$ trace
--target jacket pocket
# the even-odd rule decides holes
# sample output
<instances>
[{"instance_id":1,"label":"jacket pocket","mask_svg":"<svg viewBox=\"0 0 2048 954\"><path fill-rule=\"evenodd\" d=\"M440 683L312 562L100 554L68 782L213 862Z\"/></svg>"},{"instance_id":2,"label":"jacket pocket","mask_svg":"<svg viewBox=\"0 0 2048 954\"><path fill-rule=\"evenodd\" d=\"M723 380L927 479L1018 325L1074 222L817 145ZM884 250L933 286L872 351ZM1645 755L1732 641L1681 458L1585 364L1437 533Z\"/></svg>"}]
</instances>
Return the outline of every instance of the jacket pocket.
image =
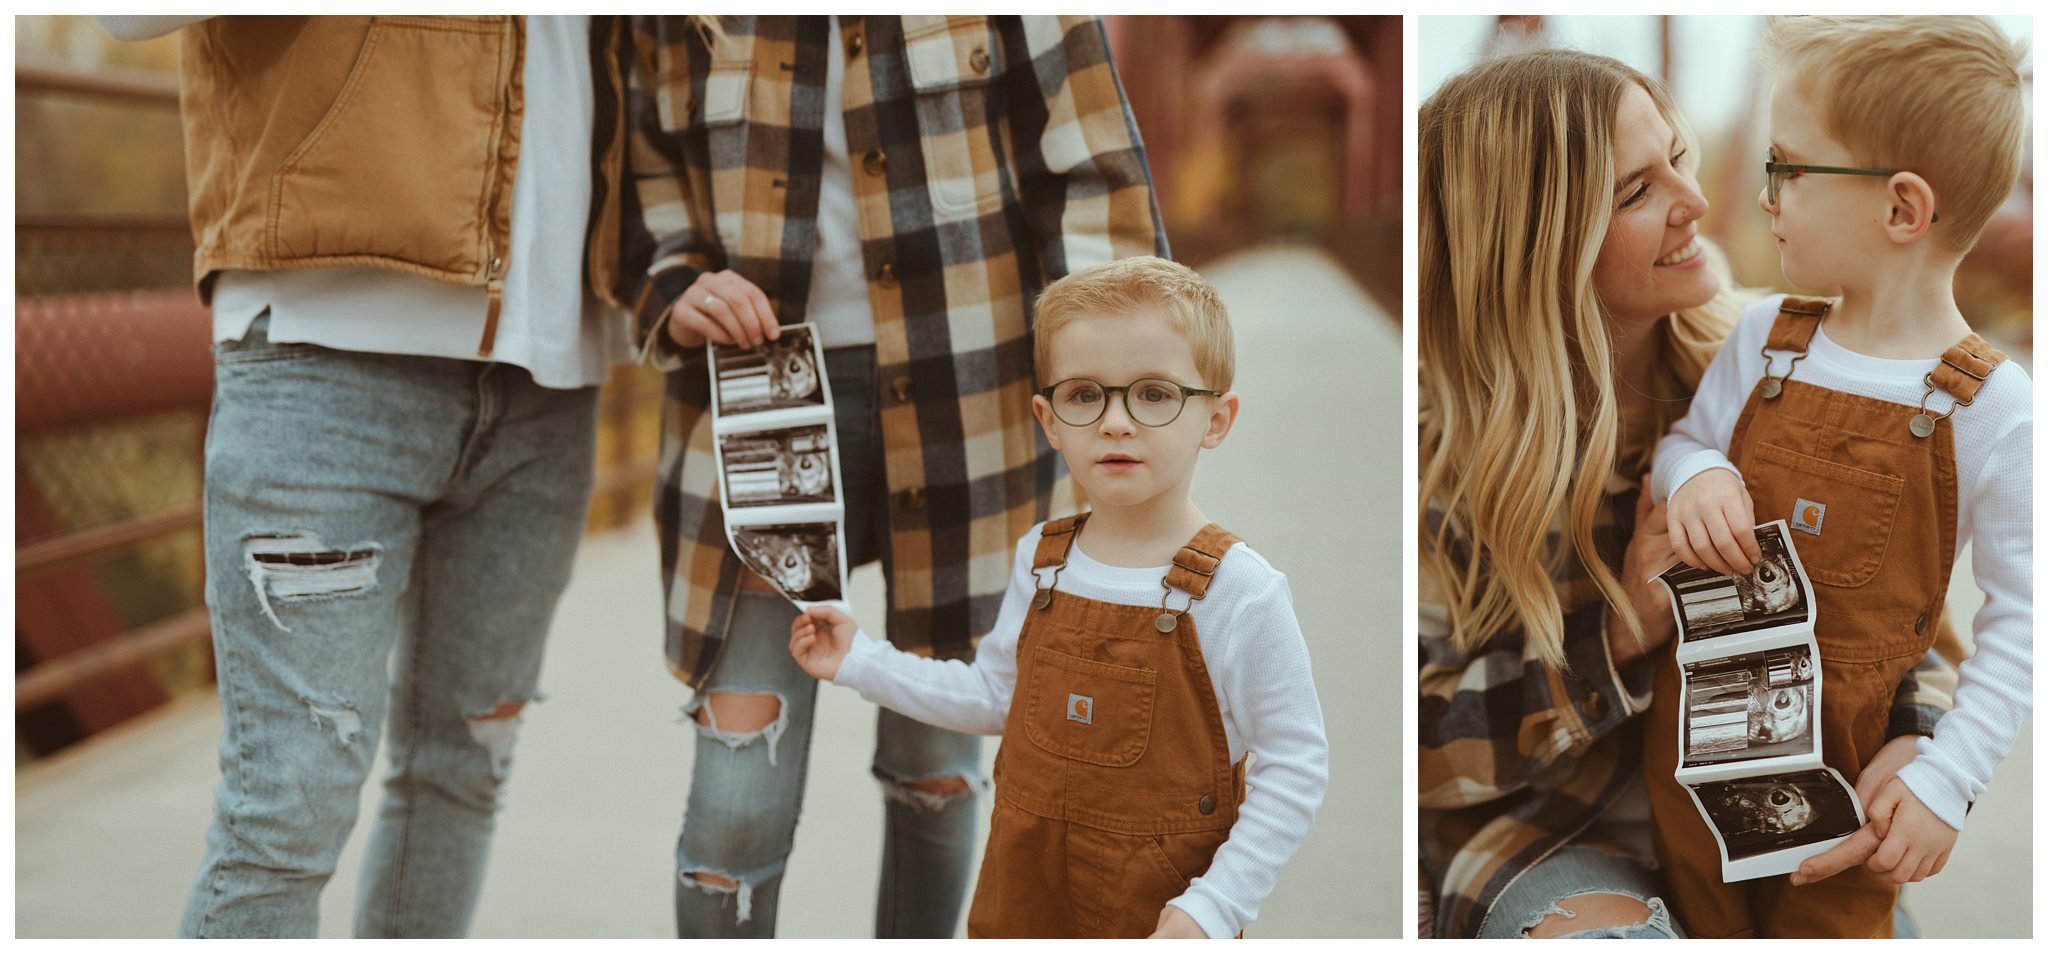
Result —
<instances>
[{"instance_id":1,"label":"jacket pocket","mask_svg":"<svg viewBox=\"0 0 2048 954\"><path fill-rule=\"evenodd\" d=\"M1024 686L1026 735L1035 745L1055 755L1094 765L1120 768L1136 763L1148 747L1156 682L1156 671L1097 662L1046 648L1034 650L1028 684Z\"/></svg>"},{"instance_id":2,"label":"jacket pocket","mask_svg":"<svg viewBox=\"0 0 2048 954\"><path fill-rule=\"evenodd\" d=\"M936 218L941 221L969 218L999 209L1002 204L1001 165L995 139L1001 125L999 89L992 81L1002 73L1001 48L985 17L903 16L905 60L913 89L928 188Z\"/></svg>"},{"instance_id":3,"label":"jacket pocket","mask_svg":"<svg viewBox=\"0 0 2048 954\"><path fill-rule=\"evenodd\" d=\"M265 248L271 256L287 259L375 257L401 260L446 273L481 276L488 225L488 189L497 164L500 136L518 134L499 126L519 121L505 106L515 50L504 18L380 17L372 22L339 93L307 136L286 156L272 176Z\"/></svg>"},{"instance_id":4,"label":"jacket pocket","mask_svg":"<svg viewBox=\"0 0 2048 954\"><path fill-rule=\"evenodd\" d=\"M1904 486L1902 478L1863 470L1794 451L1775 444L1759 442L1747 480L1751 486L1758 520L1786 519L1789 525L1817 526L1819 534L1796 530L1792 534L1807 576L1816 583L1847 588L1862 587L1877 576L1884 564Z\"/></svg>"}]
</instances>

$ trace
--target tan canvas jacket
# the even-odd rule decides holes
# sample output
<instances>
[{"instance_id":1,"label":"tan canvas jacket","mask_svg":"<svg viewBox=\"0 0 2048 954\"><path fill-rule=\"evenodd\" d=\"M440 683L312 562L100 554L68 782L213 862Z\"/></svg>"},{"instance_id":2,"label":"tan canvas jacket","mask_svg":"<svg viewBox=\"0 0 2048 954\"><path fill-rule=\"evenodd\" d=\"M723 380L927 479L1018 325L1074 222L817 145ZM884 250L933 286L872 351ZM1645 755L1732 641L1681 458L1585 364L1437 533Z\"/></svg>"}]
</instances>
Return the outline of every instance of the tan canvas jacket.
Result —
<instances>
[{"instance_id":1,"label":"tan canvas jacket","mask_svg":"<svg viewBox=\"0 0 2048 954\"><path fill-rule=\"evenodd\" d=\"M524 17L511 16L225 16L182 29L181 89L191 221L196 245L194 279L203 300L210 300L212 276L220 270L319 267L382 267L458 285L487 288L491 304L480 332L479 356L491 353L510 238L510 215L523 112ZM597 108L592 226L586 267L589 284L605 293L615 284L617 187L623 154L615 18L593 17L591 25Z\"/></svg>"}]
</instances>

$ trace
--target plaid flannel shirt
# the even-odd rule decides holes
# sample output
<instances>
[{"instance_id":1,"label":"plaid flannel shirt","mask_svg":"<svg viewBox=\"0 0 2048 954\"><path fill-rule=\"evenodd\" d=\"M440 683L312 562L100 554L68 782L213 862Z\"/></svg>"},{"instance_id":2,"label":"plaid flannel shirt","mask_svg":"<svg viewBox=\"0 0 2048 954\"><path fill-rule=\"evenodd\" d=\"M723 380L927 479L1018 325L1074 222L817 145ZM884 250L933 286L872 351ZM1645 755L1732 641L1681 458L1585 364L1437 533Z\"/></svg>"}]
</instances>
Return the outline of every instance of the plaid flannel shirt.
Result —
<instances>
[{"instance_id":1,"label":"plaid flannel shirt","mask_svg":"<svg viewBox=\"0 0 2048 954\"><path fill-rule=\"evenodd\" d=\"M731 269L761 287L784 324L804 322L816 237L825 108L842 107L873 320L889 511L884 563L890 576L889 638L904 649L945 658L966 658L997 615L1015 539L1071 501L1071 482L1032 421L1031 304L1044 285L1073 270L1124 257L1168 253L1141 144L1099 21L1091 17L840 17L842 48L830 50L824 18L727 16L716 52L685 17L634 17L629 92L630 158L622 254L639 287L620 292L635 314L642 357L669 372L655 500L668 616L666 651L673 672L692 686L702 686L724 644L742 567L725 540L715 481L706 374L700 352L676 348L661 327L670 304L704 271ZM827 55L846 58L841 103L824 103Z\"/></svg>"},{"instance_id":2,"label":"plaid flannel shirt","mask_svg":"<svg viewBox=\"0 0 2048 954\"><path fill-rule=\"evenodd\" d=\"M1515 878L1568 842L1586 840L1585 831L1641 773L1641 715L1651 702L1652 668L1647 658L1616 666L1608 651L1605 598L1571 552L1570 538L1561 520L1546 536L1564 616L1565 669L1559 670L1538 659L1519 630L1504 630L1474 654L1461 653L1452 645L1448 606L1426 571L1421 579L1418 725L1419 845L1424 887L1425 936L1475 938L1488 909ZM1933 734L1935 723L1951 706L1957 671L1932 650L1903 678L1894 700L1888 735ZM1597 512L1593 534L1597 556L1618 572L1633 526L1643 458L1635 456L1608 479L1606 506ZM1441 523L1442 511L1432 505L1426 532ZM1470 560L1461 541L1452 559Z\"/></svg>"}]
</instances>

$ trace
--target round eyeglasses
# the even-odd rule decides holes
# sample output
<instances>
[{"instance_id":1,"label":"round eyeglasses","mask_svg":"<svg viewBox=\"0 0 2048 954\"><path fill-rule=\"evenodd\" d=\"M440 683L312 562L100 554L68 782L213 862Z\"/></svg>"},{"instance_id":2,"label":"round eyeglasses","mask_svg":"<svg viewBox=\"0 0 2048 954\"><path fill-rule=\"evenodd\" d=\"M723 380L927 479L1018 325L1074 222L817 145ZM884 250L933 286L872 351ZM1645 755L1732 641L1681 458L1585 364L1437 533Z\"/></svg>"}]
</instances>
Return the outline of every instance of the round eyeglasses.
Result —
<instances>
[{"instance_id":1,"label":"round eyeglasses","mask_svg":"<svg viewBox=\"0 0 2048 954\"><path fill-rule=\"evenodd\" d=\"M1106 411L1109 394L1120 393L1128 416L1136 423L1149 427L1164 427L1174 422L1184 409L1187 398L1198 395L1221 396L1221 391L1189 387L1164 378L1146 377L1124 386L1108 386L1089 378L1071 378L1039 391L1051 405L1055 417L1067 426L1084 427L1096 424Z\"/></svg>"},{"instance_id":2,"label":"round eyeglasses","mask_svg":"<svg viewBox=\"0 0 2048 954\"><path fill-rule=\"evenodd\" d=\"M1774 208L1778 205L1779 195L1783 179L1789 175L1822 174L1873 176L1892 176L1903 170L1890 170L1789 163L1780 161L1774 146L1767 149L1767 159L1764 165L1767 179L1766 196L1768 204ZM1930 222L1938 222L1938 212L1930 216Z\"/></svg>"}]
</instances>

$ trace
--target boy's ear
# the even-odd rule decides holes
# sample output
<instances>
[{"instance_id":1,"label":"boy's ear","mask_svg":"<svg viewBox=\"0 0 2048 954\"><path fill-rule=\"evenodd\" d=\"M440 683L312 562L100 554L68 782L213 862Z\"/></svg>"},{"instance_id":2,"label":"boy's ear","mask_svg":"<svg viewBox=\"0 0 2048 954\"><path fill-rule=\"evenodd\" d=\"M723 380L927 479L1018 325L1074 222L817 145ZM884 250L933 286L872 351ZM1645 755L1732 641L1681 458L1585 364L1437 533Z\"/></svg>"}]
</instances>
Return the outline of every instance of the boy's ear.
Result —
<instances>
[{"instance_id":1,"label":"boy's ear","mask_svg":"<svg viewBox=\"0 0 2048 954\"><path fill-rule=\"evenodd\" d=\"M1237 392L1230 391L1216 398L1200 445L1205 449L1214 449L1222 443L1232 428L1240 408L1240 398Z\"/></svg>"},{"instance_id":2,"label":"boy's ear","mask_svg":"<svg viewBox=\"0 0 2048 954\"><path fill-rule=\"evenodd\" d=\"M1936 219L1934 191L1925 179L1916 173L1905 171L1894 174L1886 183L1887 197L1890 207L1885 226L1886 235L1896 244L1905 245L1917 241L1925 235Z\"/></svg>"},{"instance_id":3,"label":"boy's ear","mask_svg":"<svg viewBox=\"0 0 2048 954\"><path fill-rule=\"evenodd\" d=\"M1032 408L1034 416L1043 431L1050 446L1055 450L1060 450L1060 441L1051 410L1049 401L1042 395L1035 393L1032 397Z\"/></svg>"}]
</instances>

